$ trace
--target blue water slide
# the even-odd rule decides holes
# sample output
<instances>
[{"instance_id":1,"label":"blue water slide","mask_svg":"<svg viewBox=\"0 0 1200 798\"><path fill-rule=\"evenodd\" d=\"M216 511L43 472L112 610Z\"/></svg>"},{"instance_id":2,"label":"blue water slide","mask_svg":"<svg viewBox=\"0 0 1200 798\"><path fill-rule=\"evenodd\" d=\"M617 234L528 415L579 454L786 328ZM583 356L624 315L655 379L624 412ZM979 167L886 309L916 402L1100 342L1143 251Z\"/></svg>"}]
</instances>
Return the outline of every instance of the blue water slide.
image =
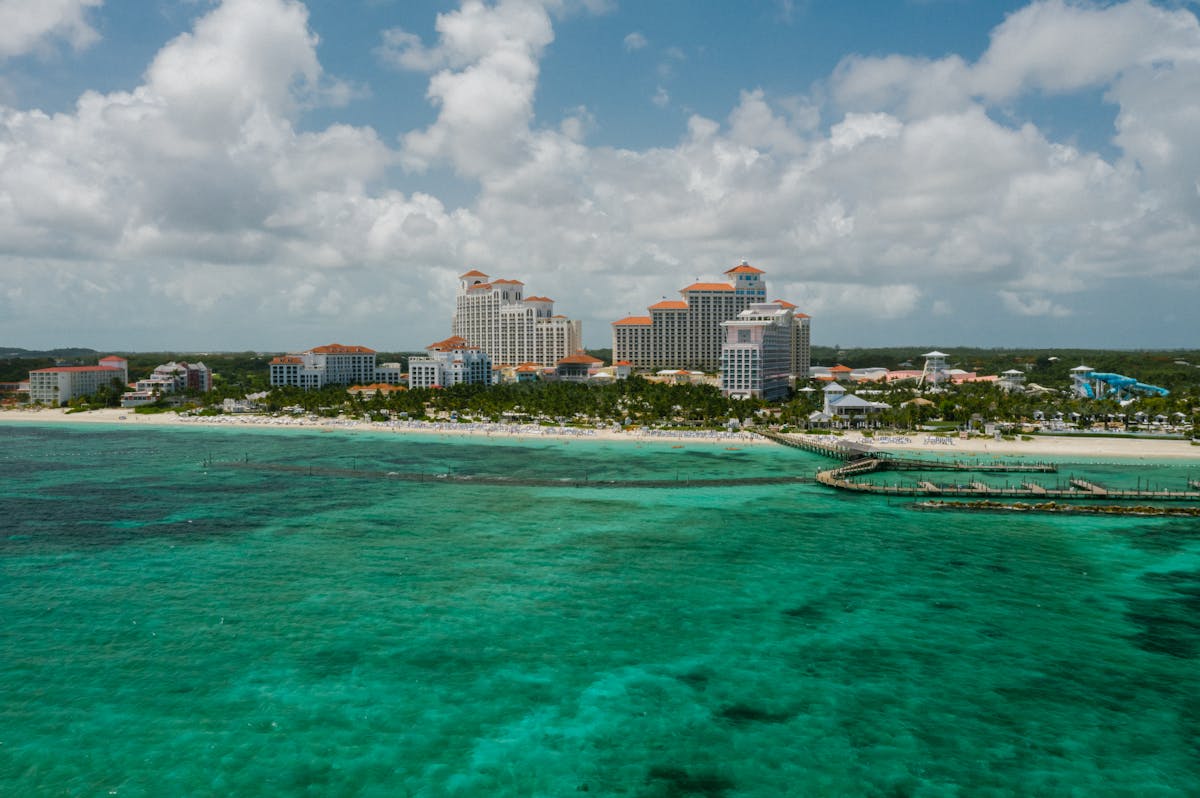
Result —
<instances>
[{"instance_id":1,"label":"blue water slide","mask_svg":"<svg viewBox=\"0 0 1200 798\"><path fill-rule=\"evenodd\" d=\"M1124 390L1131 389L1145 393L1151 393L1160 396L1168 396L1169 392L1167 389L1139 382L1133 378L1118 374L1101 372L1093 372L1088 375L1088 379L1104 383L1109 387L1109 393L1116 393Z\"/></svg>"},{"instance_id":2,"label":"blue water slide","mask_svg":"<svg viewBox=\"0 0 1200 798\"><path fill-rule=\"evenodd\" d=\"M1170 392L1169 390L1161 387L1142 383L1136 381L1132 387L1140 391L1148 393L1152 393L1162 397L1169 396Z\"/></svg>"}]
</instances>

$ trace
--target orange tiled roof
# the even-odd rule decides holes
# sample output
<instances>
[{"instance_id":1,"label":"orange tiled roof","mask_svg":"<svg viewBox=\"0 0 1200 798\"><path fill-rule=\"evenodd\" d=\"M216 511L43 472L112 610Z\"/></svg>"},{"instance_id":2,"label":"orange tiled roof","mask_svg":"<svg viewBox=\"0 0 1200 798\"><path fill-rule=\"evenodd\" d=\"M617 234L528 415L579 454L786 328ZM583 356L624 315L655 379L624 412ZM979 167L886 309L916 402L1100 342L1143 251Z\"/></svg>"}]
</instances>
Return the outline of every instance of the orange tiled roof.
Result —
<instances>
[{"instance_id":1,"label":"orange tiled roof","mask_svg":"<svg viewBox=\"0 0 1200 798\"><path fill-rule=\"evenodd\" d=\"M39 369L32 370L31 373L60 372L70 372L74 373L79 372L118 372L121 370L115 367L99 366L64 366Z\"/></svg>"},{"instance_id":2,"label":"orange tiled roof","mask_svg":"<svg viewBox=\"0 0 1200 798\"><path fill-rule=\"evenodd\" d=\"M270 365L281 364L303 364L304 360L300 357L292 355L287 355L285 356L277 356L270 361Z\"/></svg>"},{"instance_id":3,"label":"orange tiled roof","mask_svg":"<svg viewBox=\"0 0 1200 798\"><path fill-rule=\"evenodd\" d=\"M793 309L798 306L788 301L777 299L772 302L779 305L784 308L789 308Z\"/></svg>"},{"instance_id":4,"label":"orange tiled roof","mask_svg":"<svg viewBox=\"0 0 1200 798\"><path fill-rule=\"evenodd\" d=\"M461 275L460 274L460 278L477 277L485 277L489 276L481 272L473 269Z\"/></svg>"},{"instance_id":5,"label":"orange tiled roof","mask_svg":"<svg viewBox=\"0 0 1200 798\"><path fill-rule=\"evenodd\" d=\"M741 264L724 272L726 274L761 274L766 273L761 270L751 266L744 262L741 263Z\"/></svg>"},{"instance_id":6,"label":"orange tiled roof","mask_svg":"<svg viewBox=\"0 0 1200 798\"><path fill-rule=\"evenodd\" d=\"M795 318L810 318L812 317L807 314L803 313L794 313L793 316Z\"/></svg>"},{"instance_id":7,"label":"orange tiled roof","mask_svg":"<svg viewBox=\"0 0 1200 798\"><path fill-rule=\"evenodd\" d=\"M648 316L631 316L616 321L612 323L615 326L620 325L622 326L651 325L653 320Z\"/></svg>"},{"instance_id":8,"label":"orange tiled roof","mask_svg":"<svg viewBox=\"0 0 1200 798\"><path fill-rule=\"evenodd\" d=\"M524 299L525 302L553 302L553 300L547 297L531 296Z\"/></svg>"},{"instance_id":9,"label":"orange tiled roof","mask_svg":"<svg viewBox=\"0 0 1200 798\"><path fill-rule=\"evenodd\" d=\"M313 348L312 352L316 354L376 354L375 350L360 346L347 346L335 343L329 345Z\"/></svg>"},{"instance_id":10,"label":"orange tiled roof","mask_svg":"<svg viewBox=\"0 0 1200 798\"><path fill-rule=\"evenodd\" d=\"M689 306L686 301L672 300L664 300L650 306L648 310L686 310Z\"/></svg>"},{"instance_id":11,"label":"orange tiled roof","mask_svg":"<svg viewBox=\"0 0 1200 798\"><path fill-rule=\"evenodd\" d=\"M492 283L479 283L469 286L468 290L490 290L492 287Z\"/></svg>"},{"instance_id":12,"label":"orange tiled roof","mask_svg":"<svg viewBox=\"0 0 1200 798\"><path fill-rule=\"evenodd\" d=\"M98 363L113 362L127 362L127 359L117 356L108 356L99 359Z\"/></svg>"},{"instance_id":13,"label":"orange tiled roof","mask_svg":"<svg viewBox=\"0 0 1200 798\"><path fill-rule=\"evenodd\" d=\"M497 279L492 281L492 284L500 284L521 285L525 284L521 281L517 280L503 279Z\"/></svg>"},{"instance_id":14,"label":"orange tiled roof","mask_svg":"<svg viewBox=\"0 0 1200 798\"><path fill-rule=\"evenodd\" d=\"M681 292L694 291L734 291L733 286L726 283L712 283L698 282L681 289Z\"/></svg>"},{"instance_id":15,"label":"orange tiled roof","mask_svg":"<svg viewBox=\"0 0 1200 798\"><path fill-rule=\"evenodd\" d=\"M388 392L408 390L403 386L394 385L383 383L376 383L367 385L357 385L349 387L348 392L364 392L371 391L388 393Z\"/></svg>"},{"instance_id":16,"label":"orange tiled roof","mask_svg":"<svg viewBox=\"0 0 1200 798\"><path fill-rule=\"evenodd\" d=\"M442 341L431 344L426 347L427 350L442 351L462 349L476 349L477 347L472 346L461 336L454 335Z\"/></svg>"},{"instance_id":17,"label":"orange tiled roof","mask_svg":"<svg viewBox=\"0 0 1200 798\"><path fill-rule=\"evenodd\" d=\"M620 366L632 366L632 362L625 360L621 360L613 365Z\"/></svg>"},{"instance_id":18,"label":"orange tiled roof","mask_svg":"<svg viewBox=\"0 0 1200 798\"><path fill-rule=\"evenodd\" d=\"M558 365L569 364L585 364L587 365L603 363L603 360L591 356L582 351L578 351L574 354L563 358L558 361Z\"/></svg>"},{"instance_id":19,"label":"orange tiled roof","mask_svg":"<svg viewBox=\"0 0 1200 798\"><path fill-rule=\"evenodd\" d=\"M848 373L853 371L853 369L847 366L840 364L830 368L830 373Z\"/></svg>"}]
</instances>

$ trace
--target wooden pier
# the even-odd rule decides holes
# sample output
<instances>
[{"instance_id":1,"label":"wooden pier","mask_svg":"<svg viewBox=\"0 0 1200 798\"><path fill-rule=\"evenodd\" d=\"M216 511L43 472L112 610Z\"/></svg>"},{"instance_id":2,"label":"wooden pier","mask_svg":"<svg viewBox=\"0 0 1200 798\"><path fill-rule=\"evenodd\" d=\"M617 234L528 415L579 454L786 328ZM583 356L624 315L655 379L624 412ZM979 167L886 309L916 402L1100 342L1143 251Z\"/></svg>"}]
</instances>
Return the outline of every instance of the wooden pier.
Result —
<instances>
[{"instance_id":1,"label":"wooden pier","mask_svg":"<svg viewBox=\"0 0 1200 798\"><path fill-rule=\"evenodd\" d=\"M1044 502L1048 500L1107 500L1163 502L1200 501L1200 481L1188 478L1185 490L1155 489L1113 489L1080 478L1070 477L1067 487L1051 487L1031 482L1022 482L1016 485L990 486L977 480L962 484L937 484L930 480L920 480L903 484L882 484L855 480L873 473L887 471L953 471L967 473L1050 473L1058 471L1054 464L981 463L966 461L925 460L909 457L899 457L864 446L839 442L828 444L808 438L798 438L772 433L759 433L776 442L843 461L844 465L816 473L816 482L836 489L890 496L984 499L1003 498Z\"/></svg>"}]
</instances>

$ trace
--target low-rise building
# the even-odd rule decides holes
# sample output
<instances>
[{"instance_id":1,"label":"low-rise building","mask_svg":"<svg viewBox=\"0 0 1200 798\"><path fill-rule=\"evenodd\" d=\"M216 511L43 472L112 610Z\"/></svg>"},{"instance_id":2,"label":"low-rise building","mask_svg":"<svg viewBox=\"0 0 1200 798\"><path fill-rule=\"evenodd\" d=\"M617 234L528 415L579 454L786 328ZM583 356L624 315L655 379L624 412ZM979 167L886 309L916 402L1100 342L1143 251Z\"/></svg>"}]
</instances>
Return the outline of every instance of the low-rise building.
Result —
<instances>
[{"instance_id":1,"label":"low-rise building","mask_svg":"<svg viewBox=\"0 0 1200 798\"><path fill-rule=\"evenodd\" d=\"M493 377L491 360L487 353L470 344L460 336L451 337L428 346L426 358L410 358L408 376L410 388L447 387L458 384L491 384Z\"/></svg>"},{"instance_id":2,"label":"low-rise building","mask_svg":"<svg viewBox=\"0 0 1200 798\"><path fill-rule=\"evenodd\" d=\"M292 386L307 390L320 388L326 385L349 385L381 382L396 384L402 379L399 364L385 364L381 369L376 366L377 352L364 346L347 346L335 343L306 351L275 357L270 363L270 385L275 386Z\"/></svg>"},{"instance_id":3,"label":"low-rise building","mask_svg":"<svg viewBox=\"0 0 1200 798\"><path fill-rule=\"evenodd\" d=\"M603 364L602 360L589 355L582 351L578 351L574 354L563 358L558 361L555 369L557 378L564 381L579 382L585 382L598 371Z\"/></svg>"},{"instance_id":4,"label":"low-rise building","mask_svg":"<svg viewBox=\"0 0 1200 798\"><path fill-rule=\"evenodd\" d=\"M185 362L176 362L172 361L156 367L148 377L137 381L132 391L125 392L122 396L122 407L135 407L153 403L166 396L182 394L190 390L206 393L212 389L212 371L201 362L192 364Z\"/></svg>"},{"instance_id":5,"label":"low-rise building","mask_svg":"<svg viewBox=\"0 0 1200 798\"><path fill-rule=\"evenodd\" d=\"M59 366L31 371L29 375L30 402L61 407L74 399L94 394L100 387L117 385L124 389L128 380L128 363L124 358L110 356L101 358L97 366Z\"/></svg>"}]
</instances>

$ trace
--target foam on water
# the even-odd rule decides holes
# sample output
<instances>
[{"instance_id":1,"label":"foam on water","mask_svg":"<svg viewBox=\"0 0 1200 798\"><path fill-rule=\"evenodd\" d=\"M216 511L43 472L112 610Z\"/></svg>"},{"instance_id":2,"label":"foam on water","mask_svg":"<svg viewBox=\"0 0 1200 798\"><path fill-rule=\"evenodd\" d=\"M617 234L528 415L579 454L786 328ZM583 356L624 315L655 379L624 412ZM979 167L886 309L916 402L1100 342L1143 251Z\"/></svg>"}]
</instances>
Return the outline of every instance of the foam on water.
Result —
<instances>
[{"instance_id":1,"label":"foam on water","mask_svg":"<svg viewBox=\"0 0 1200 798\"><path fill-rule=\"evenodd\" d=\"M5 794L188 794L555 796L577 794L659 796L900 795L1191 795L1200 779L1200 605L1200 530L1194 521L924 514L897 503L804 485L691 490L496 487L312 476L219 467L229 461L540 476L571 471L653 479L676 470L696 475L764 475L782 467L808 474L821 460L783 447L726 452L696 447L445 441L392 436L202 430L104 430L0 425L0 790ZM1101 464L1087 473L1115 479Z\"/></svg>"}]
</instances>

